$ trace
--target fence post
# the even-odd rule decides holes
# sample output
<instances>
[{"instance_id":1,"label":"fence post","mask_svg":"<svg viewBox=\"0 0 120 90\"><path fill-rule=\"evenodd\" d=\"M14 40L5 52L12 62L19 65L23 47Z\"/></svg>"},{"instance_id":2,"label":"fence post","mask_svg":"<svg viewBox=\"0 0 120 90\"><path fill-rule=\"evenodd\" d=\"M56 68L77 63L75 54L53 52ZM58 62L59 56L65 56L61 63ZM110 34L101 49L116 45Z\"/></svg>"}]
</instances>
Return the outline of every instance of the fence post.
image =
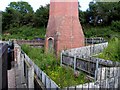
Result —
<instances>
[{"instance_id":1,"label":"fence post","mask_svg":"<svg viewBox=\"0 0 120 90\"><path fill-rule=\"evenodd\" d=\"M87 38L85 38L85 46L87 46Z\"/></svg>"},{"instance_id":2,"label":"fence post","mask_svg":"<svg viewBox=\"0 0 120 90\"><path fill-rule=\"evenodd\" d=\"M28 88L34 88L34 67L32 66L28 68Z\"/></svg>"},{"instance_id":3,"label":"fence post","mask_svg":"<svg viewBox=\"0 0 120 90\"><path fill-rule=\"evenodd\" d=\"M76 56L74 56L74 73L76 69Z\"/></svg>"},{"instance_id":4,"label":"fence post","mask_svg":"<svg viewBox=\"0 0 120 90\"><path fill-rule=\"evenodd\" d=\"M98 60L96 58L96 65L95 76L95 82L97 80L97 76L98 70Z\"/></svg>"},{"instance_id":5,"label":"fence post","mask_svg":"<svg viewBox=\"0 0 120 90\"><path fill-rule=\"evenodd\" d=\"M61 60L60 64L62 67L62 61L63 57L62 56L64 51L62 49L61 54L61 58L60 62Z\"/></svg>"},{"instance_id":6,"label":"fence post","mask_svg":"<svg viewBox=\"0 0 120 90\"><path fill-rule=\"evenodd\" d=\"M92 39L92 46L93 44L93 37Z\"/></svg>"},{"instance_id":7,"label":"fence post","mask_svg":"<svg viewBox=\"0 0 120 90\"><path fill-rule=\"evenodd\" d=\"M19 45L17 48L17 60L18 68L20 69L21 56L20 57L21 53L21 49Z\"/></svg>"},{"instance_id":8,"label":"fence post","mask_svg":"<svg viewBox=\"0 0 120 90\"><path fill-rule=\"evenodd\" d=\"M101 43L101 38L99 38L99 43Z\"/></svg>"},{"instance_id":9,"label":"fence post","mask_svg":"<svg viewBox=\"0 0 120 90\"><path fill-rule=\"evenodd\" d=\"M24 80L24 54L22 54L21 57L21 82L24 83L25 83Z\"/></svg>"}]
</instances>

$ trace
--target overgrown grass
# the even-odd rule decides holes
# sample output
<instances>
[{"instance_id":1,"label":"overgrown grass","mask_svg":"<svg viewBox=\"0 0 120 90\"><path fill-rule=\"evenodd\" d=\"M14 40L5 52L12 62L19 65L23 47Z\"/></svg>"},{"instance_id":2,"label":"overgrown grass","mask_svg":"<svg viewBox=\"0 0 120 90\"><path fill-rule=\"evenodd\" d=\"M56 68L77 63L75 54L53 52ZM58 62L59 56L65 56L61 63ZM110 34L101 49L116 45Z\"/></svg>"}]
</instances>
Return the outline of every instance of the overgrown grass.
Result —
<instances>
[{"instance_id":1,"label":"overgrown grass","mask_svg":"<svg viewBox=\"0 0 120 90\"><path fill-rule=\"evenodd\" d=\"M108 46L102 53L97 56L100 58L102 58L108 60L116 61L120 62L120 38L114 38L110 40Z\"/></svg>"},{"instance_id":2,"label":"overgrown grass","mask_svg":"<svg viewBox=\"0 0 120 90\"><path fill-rule=\"evenodd\" d=\"M29 39L32 40L30 39L41 38L45 38L45 34L46 32L45 28L41 27L42 28L35 28L28 26L30 27L26 26L23 26L19 28L17 27L10 29L3 33L3 34L2 38L7 40L10 39ZM10 33L8 35L4 34L6 33Z\"/></svg>"},{"instance_id":3,"label":"overgrown grass","mask_svg":"<svg viewBox=\"0 0 120 90\"><path fill-rule=\"evenodd\" d=\"M24 26L20 27L15 27L5 31L5 32L3 32L2 38L7 40L10 39L29 39L31 40L37 37L38 38L45 38L46 28L40 27L42 28L35 28L28 26ZM108 39L115 36L120 36L120 32L114 28L113 27L117 25L115 23L115 25L103 27L93 27L89 26L87 27L86 25L85 29L83 25L84 31L83 29L86 38L95 37L102 37L106 39ZM6 32L10 34L8 35L4 34L4 33Z\"/></svg>"},{"instance_id":4,"label":"overgrown grass","mask_svg":"<svg viewBox=\"0 0 120 90\"><path fill-rule=\"evenodd\" d=\"M49 77L57 83L57 85L58 85L62 88L64 87L77 85L82 84L88 82L87 78L86 80L86 75L82 72L79 73L81 74L77 77L78 78L74 77L74 74L73 70L68 67L64 68L66 67L61 67L59 61L54 55L55 54L49 53L44 53L44 49L42 48L34 48L27 45L22 45L22 50L33 60L35 64L39 66Z\"/></svg>"},{"instance_id":5,"label":"overgrown grass","mask_svg":"<svg viewBox=\"0 0 120 90\"><path fill-rule=\"evenodd\" d=\"M111 27L109 26L107 27L94 27L84 28L84 31L85 37L89 38L94 37L102 37L108 40L113 37L116 36L120 36L120 32L116 32L115 30L111 30Z\"/></svg>"}]
</instances>

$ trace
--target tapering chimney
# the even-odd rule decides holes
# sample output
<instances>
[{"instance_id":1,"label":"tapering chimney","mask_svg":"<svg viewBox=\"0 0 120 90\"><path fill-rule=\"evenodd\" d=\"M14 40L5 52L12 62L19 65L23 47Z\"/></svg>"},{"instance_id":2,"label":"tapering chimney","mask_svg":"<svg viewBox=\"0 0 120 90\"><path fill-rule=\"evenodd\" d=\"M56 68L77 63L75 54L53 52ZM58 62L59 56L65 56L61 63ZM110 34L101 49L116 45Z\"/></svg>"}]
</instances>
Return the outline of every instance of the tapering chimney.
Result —
<instances>
[{"instance_id":1,"label":"tapering chimney","mask_svg":"<svg viewBox=\"0 0 120 90\"><path fill-rule=\"evenodd\" d=\"M51 0L50 2L50 6L49 19L47 29L45 43L45 47L47 51L49 50L53 50L57 54L62 50L70 49L73 48L77 48L83 46L84 46L84 36L81 25L79 21L78 8L78 0Z\"/></svg>"}]
</instances>

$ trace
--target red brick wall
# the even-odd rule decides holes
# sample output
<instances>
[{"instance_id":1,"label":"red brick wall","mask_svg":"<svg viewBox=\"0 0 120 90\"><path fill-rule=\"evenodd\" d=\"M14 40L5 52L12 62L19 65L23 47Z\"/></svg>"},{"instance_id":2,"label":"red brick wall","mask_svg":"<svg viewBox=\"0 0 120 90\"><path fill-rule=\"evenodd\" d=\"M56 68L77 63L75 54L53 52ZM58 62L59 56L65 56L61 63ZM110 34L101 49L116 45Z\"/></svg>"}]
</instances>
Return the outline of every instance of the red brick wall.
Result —
<instances>
[{"instance_id":1,"label":"red brick wall","mask_svg":"<svg viewBox=\"0 0 120 90\"><path fill-rule=\"evenodd\" d=\"M54 49L56 53L57 53L62 50L67 49L75 48L79 47L84 46L84 36L81 25L79 21L78 14L78 2L51 2L50 5L50 14L47 28L45 44L46 49L46 51L48 47L48 43L47 38L52 37L54 38Z\"/></svg>"}]
</instances>

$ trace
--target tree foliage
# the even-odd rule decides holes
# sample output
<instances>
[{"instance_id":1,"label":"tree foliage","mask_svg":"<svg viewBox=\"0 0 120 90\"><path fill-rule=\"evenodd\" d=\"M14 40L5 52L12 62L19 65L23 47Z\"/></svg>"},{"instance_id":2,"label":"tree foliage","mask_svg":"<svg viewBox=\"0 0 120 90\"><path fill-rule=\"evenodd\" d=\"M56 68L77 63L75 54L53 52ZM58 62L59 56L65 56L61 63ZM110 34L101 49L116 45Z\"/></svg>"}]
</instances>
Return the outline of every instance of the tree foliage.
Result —
<instances>
[{"instance_id":1,"label":"tree foliage","mask_svg":"<svg viewBox=\"0 0 120 90\"><path fill-rule=\"evenodd\" d=\"M48 4L45 6L40 6L40 8L36 10L36 12L33 11L33 9L29 3L21 1L17 2L11 2L8 6L7 8L6 6L6 10L7 11L3 12L3 16L2 21L3 21L2 25L3 27L3 31L7 30L11 28L24 26L25 25L35 27L42 27L40 26L44 27L42 26L46 27L47 25L49 14L49 4Z\"/></svg>"},{"instance_id":2,"label":"tree foliage","mask_svg":"<svg viewBox=\"0 0 120 90\"><path fill-rule=\"evenodd\" d=\"M49 14L49 4L47 4L47 5L43 7L42 5L39 9L36 10L35 15L35 26L42 26L46 27L47 25Z\"/></svg>"},{"instance_id":3,"label":"tree foliage","mask_svg":"<svg viewBox=\"0 0 120 90\"><path fill-rule=\"evenodd\" d=\"M120 32L120 21L113 21L111 25L111 30L118 32Z\"/></svg>"},{"instance_id":4,"label":"tree foliage","mask_svg":"<svg viewBox=\"0 0 120 90\"><path fill-rule=\"evenodd\" d=\"M19 27L25 25L31 24L33 17L34 11L33 13L33 8L30 6L32 5L30 5L26 2L20 1L22 2L11 2L8 6L7 8L6 6L6 10L7 11L3 12L3 16L2 21L3 21L2 25L3 27L3 31L13 27Z\"/></svg>"},{"instance_id":5,"label":"tree foliage","mask_svg":"<svg viewBox=\"0 0 120 90\"><path fill-rule=\"evenodd\" d=\"M116 31L114 32L119 32L120 28L119 25L120 27L120 2L90 2L89 4L89 8L85 11L80 10L80 4L79 7L79 19L82 25L85 35L89 37L92 35L96 36L107 35L105 36L109 37L112 35L109 33ZM42 27L46 28L49 16L49 4L45 6L40 6L34 13L33 9L29 3L21 1L17 2L12 2L6 7L6 11L4 12L2 12L2 25L3 33L6 30L8 30L15 27L21 27L25 25L29 27L29 26L34 27ZM99 29L97 28L102 28L101 27L104 29ZM104 25L105 28L103 28ZM104 32L106 33L101 33ZM107 26L109 27L106 27ZM93 28L94 27L96 28Z\"/></svg>"},{"instance_id":6,"label":"tree foliage","mask_svg":"<svg viewBox=\"0 0 120 90\"><path fill-rule=\"evenodd\" d=\"M21 1L19 2L12 2L8 5L10 9L11 8L14 9L14 10L19 12L24 15L28 13L33 13L34 12L32 7L31 6L31 5L26 2Z\"/></svg>"},{"instance_id":7,"label":"tree foliage","mask_svg":"<svg viewBox=\"0 0 120 90\"><path fill-rule=\"evenodd\" d=\"M87 20L88 18L87 22L95 26L100 25L105 25L103 26L108 25L110 25L112 21L120 20L120 2L90 2L89 7L89 9L87 11Z\"/></svg>"}]
</instances>

